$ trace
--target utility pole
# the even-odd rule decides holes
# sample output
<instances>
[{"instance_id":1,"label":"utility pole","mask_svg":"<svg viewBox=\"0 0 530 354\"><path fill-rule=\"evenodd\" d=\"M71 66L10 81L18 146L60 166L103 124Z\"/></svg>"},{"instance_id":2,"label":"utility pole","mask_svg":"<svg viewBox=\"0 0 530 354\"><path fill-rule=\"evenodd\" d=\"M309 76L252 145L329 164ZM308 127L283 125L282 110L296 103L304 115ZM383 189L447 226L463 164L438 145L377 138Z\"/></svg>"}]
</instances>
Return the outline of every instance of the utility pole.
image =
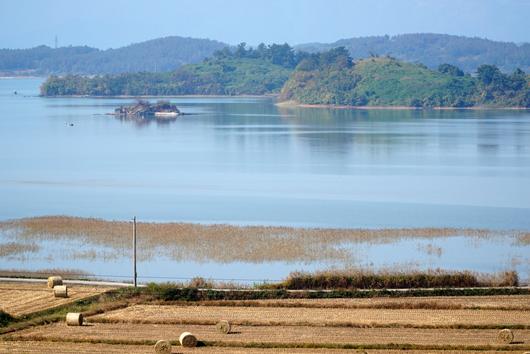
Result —
<instances>
[{"instance_id":1,"label":"utility pole","mask_svg":"<svg viewBox=\"0 0 530 354\"><path fill-rule=\"evenodd\" d=\"M134 286L136 289L137 285L137 277L136 258L137 253L136 250L136 243L137 245L136 236L136 217L134 217L133 220L133 266Z\"/></svg>"}]
</instances>

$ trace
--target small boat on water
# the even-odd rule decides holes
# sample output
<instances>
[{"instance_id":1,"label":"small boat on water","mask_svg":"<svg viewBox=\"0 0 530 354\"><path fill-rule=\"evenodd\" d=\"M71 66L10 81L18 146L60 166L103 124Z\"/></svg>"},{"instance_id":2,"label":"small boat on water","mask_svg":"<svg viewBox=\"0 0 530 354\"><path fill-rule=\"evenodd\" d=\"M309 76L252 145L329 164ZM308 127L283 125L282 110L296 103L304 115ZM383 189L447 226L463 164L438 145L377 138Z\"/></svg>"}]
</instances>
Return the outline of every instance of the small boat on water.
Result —
<instances>
[{"instance_id":1,"label":"small boat on water","mask_svg":"<svg viewBox=\"0 0 530 354\"><path fill-rule=\"evenodd\" d=\"M121 106L115 109L114 114L119 116L139 118L147 118L154 117L158 119L172 119L182 114L179 110L176 105L172 104L168 101L159 101L153 104L147 101L139 100L136 104L127 106Z\"/></svg>"}]
</instances>

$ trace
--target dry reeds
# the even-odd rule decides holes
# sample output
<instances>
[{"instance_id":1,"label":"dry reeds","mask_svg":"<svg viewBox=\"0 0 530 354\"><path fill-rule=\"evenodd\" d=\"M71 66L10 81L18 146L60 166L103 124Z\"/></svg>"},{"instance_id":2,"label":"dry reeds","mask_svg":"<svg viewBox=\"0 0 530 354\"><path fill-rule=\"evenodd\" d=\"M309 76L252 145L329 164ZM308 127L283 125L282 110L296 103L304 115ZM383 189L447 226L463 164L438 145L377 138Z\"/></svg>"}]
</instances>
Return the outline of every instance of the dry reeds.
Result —
<instances>
[{"instance_id":1,"label":"dry reeds","mask_svg":"<svg viewBox=\"0 0 530 354\"><path fill-rule=\"evenodd\" d=\"M221 320L216 324L216 328L218 332L225 334L229 334L231 330L231 326L229 322L225 320Z\"/></svg>"},{"instance_id":2,"label":"dry reeds","mask_svg":"<svg viewBox=\"0 0 530 354\"><path fill-rule=\"evenodd\" d=\"M393 229L338 229L250 226L212 225L177 223L137 223L139 249L144 250L139 255L141 260L149 259L162 252L167 256L181 260L228 262L239 261L256 263L278 261L298 261L307 262L331 260L336 261L350 261L352 257L351 245L362 242L377 244L395 242L401 239L410 238L427 239L441 237L464 236L485 238L493 236L503 236L522 237L520 233L475 229L439 228ZM48 239L59 240L69 240L73 239L93 245L101 245L121 249L129 245L130 223L126 222L61 216L49 216L0 222L0 231L8 232L18 239L29 241Z\"/></svg>"},{"instance_id":3,"label":"dry reeds","mask_svg":"<svg viewBox=\"0 0 530 354\"><path fill-rule=\"evenodd\" d=\"M512 331L509 329L503 329L498 333L497 337L497 341L500 343L506 344L510 344L512 343L514 339L514 335Z\"/></svg>"},{"instance_id":4,"label":"dry reeds","mask_svg":"<svg viewBox=\"0 0 530 354\"><path fill-rule=\"evenodd\" d=\"M518 286L518 280L516 271L503 272L495 275L481 275L466 271L445 271L441 270L396 272L388 271L379 271L349 270L343 271L331 270L313 273L293 272L282 283L262 285L262 288L299 290L308 289L379 289L422 288L439 288L458 287L456 288L495 286Z\"/></svg>"},{"instance_id":5,"label":"dry reeds","mask_svg":"<svg viewBox=\"0 0 530 354\"><path fill-rule=\"evenodd\" d=\"M82 326L83 324L84 319L82 314L80 313L67 313L66 318L66 324L69 326Z\"/></svg>"},{"instance_id":6,"label":"dry reeds","mask_svg":"<svg viewBox=\"0 0 530 354\"><path fill-rule=\"evenodd\" d=\"M21 255L27 253L34 253L38 252L40 248L37 244L33 243L27 244L28 243L13 242L4 243L0 244L0 257L12 257L16 255Z\"/></svg>"},{"instance_id":7,"label":"dry reeds","mask_svg":"<svg viewBox=\"0 0 530 354\"><path fill-rule=\"evenodd\" d=\"M68 296L68 291L67 286L63 285L58 285L53 288L54 296L54 297L59 298L67 298Z\"/></svg>"},{"instance_id":8,"label":"dry reeds","mask_svg":"<svg viewBox=\"0 0 530 354\"><path fill-rule=\"evenodd\" d=\"M180 335L179 340L180 344L184 347L196 347L197 343L197 339L194 335L189 332L184 332Z\"/></svg>"},{"instance_id":9,"label":"dry reeds","mask_svg":"<svg viewBox=\"0 0 530 354\"><path fill-rule=\"evenodd\" d=\"M48 288L53 288L56 286L63 285L63 281L61 276L49 276L47 280L47 284Z\"/></svg>"},{"instance_id":10,"label":"dry reeds","mask_svg":"<svg viewBox=\"0 0 530 354\"><path fill-rule=\"evenodd\" d=\"M158 340L154 346L155 353L160 354L170 354L172 350L172 347L170 342L166 340Z\"/></svg>"}]
</instances>

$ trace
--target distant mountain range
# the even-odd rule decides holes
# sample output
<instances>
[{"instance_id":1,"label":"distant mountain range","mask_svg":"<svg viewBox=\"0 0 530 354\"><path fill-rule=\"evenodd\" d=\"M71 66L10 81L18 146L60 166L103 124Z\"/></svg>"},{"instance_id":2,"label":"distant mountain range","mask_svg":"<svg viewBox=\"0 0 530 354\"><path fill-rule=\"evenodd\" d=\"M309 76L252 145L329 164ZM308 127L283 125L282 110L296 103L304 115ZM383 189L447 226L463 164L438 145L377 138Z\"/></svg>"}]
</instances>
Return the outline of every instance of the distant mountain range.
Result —
<instances>
[{"instance_id":1,"label":"distant mountain range","mask_svg":"<svg viewBox=\"0 0 530 354\"><path fill-rule=\"evenodd\" d=\"M171 71L185 64L201 62L205 58L210 56L217 50L224 48L227 44L213 40L188 38L173 36L146 41L115 49L101 50L85 46L73 46L54 49L46 46L40 46L28 49L0 49L0 73L7 75L11 74L20 75L40 75L73 73L78 74L115 74L127 72L160 72Z\"/></svg>"},{"instance_id":2,"label":"distant mountain range","mask_svg":"<svg viewBox=\"0 0 530 354\"><path fill-rule=\"evenodd\" d=\"M172 71L185 64L201 62L204 58L212 56L214 52L229 45L215 40L188 38L173 36L146 41L115 49L101 50L85 46L62 47L55 49L45 46L41 46L29 49L0 49L0 75L26 75L79 74L90 75L99 74L115 74L129 72L163 72ZM439 64L447 63L455 65L467 72L473 72L482 64L492 64L497 66L503 71L510 72L518 68L530 73L530 43L518 45L514 43L493 41L485 39L439 34L405 34L396 36L379 36L342 39L333 43L312 43L297 45L295 49L311 52L319 52L342 46L346 47L354 60L374 56L391 56L404 61L421 63L431 68L436 68Z\"/></svg>"},{"instance_id":3,"label":"distant mountain range","mask_svg":"<svg viewBox=\"0 0 530 354\"><path fill-rule=\"evenodd\" d=\"M421 63L431 68L435 68L439 65L445 63L455 65L467 72L474 72L481 64L490 64L495 65L505 72L510 72L518 68L530 73L530 44L526 43L519 45L509 42L492 41L487 39L440 34L424 34L406 34L394 36L377 36L342 39L332 43L310 43L298 45L295 49L313 52L319 52L343 46L347 49L354 60L374 56L384 56L388 55L404 61Z\"/></svg>"}]
</instances>

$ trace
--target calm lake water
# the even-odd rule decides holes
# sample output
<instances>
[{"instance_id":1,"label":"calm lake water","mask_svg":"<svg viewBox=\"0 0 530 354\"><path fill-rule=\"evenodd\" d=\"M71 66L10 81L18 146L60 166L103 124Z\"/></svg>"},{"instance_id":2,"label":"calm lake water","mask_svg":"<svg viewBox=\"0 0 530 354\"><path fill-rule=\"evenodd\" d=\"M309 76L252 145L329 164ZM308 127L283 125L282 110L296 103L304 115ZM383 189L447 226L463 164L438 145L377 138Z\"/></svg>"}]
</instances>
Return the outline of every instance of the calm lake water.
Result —
<instances>
[{"instance_id":1,"label":"calm lake water","mask_svg":"<svg viewBox=\"0 0 530 354\"><path fill-rule=\"evenodd\" d=\"M344 228L456 227L530 231L530 111L375 111L279 108L271 98L170 98L186 115L169 123L121 120L105 114L133 99L43 98L37 96L41 79L1 79L0 88L0 220L46 215L64 215L126 220L135 216L144 221L172 221ZM359 244L356 251L362 261L352 259L352 265L375 266L413 265L422 268L470 269L480 271L495 271L514 268L528 278L530 246L497 239L480 241L455 237L441 240L401 240L393 244L377 245ZM180 262L172 259L160 259L139 265L139 274L189 277L197 275L221 278L280 278L295 269L314 270L325 265L290 262L261 264ZM0 268L77 268L101 274L129 274L129 258L86 260L49 258L50 249L58 246L43 242L38 253L0 259ZM0 234L0 243L15 242L14 237ZM442 252L421 252L432 245Z\"/></svg>"}]
</instances>

